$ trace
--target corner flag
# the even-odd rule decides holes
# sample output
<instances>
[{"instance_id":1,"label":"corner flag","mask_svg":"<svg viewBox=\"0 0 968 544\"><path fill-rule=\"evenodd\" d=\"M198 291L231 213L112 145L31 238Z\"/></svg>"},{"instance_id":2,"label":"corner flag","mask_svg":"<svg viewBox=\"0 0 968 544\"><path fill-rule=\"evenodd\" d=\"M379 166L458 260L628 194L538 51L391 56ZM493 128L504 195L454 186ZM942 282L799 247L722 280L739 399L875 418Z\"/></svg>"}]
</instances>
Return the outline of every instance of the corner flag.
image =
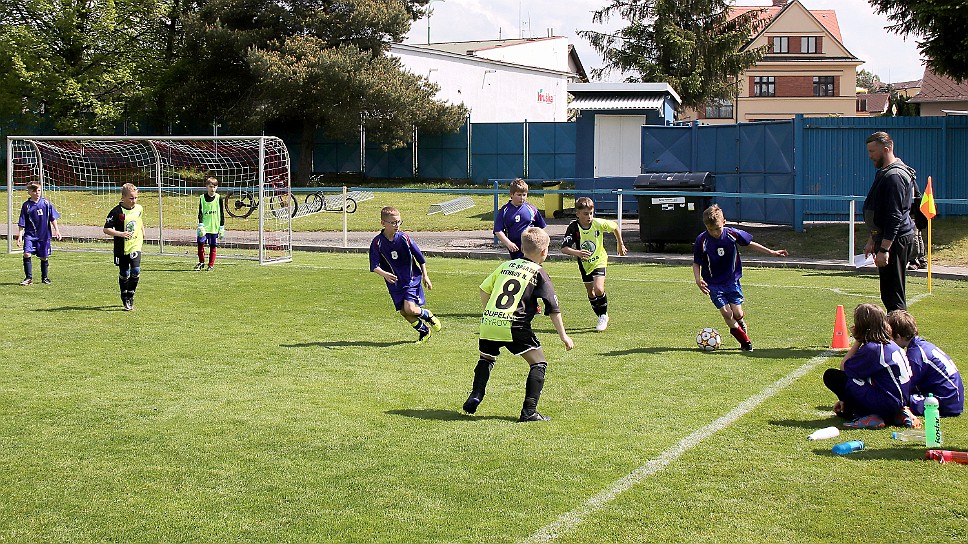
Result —
<instances>
[{"instance_id":1,"label":"corner flag","mask_svg":"<svg viewBox=\"0 0 968 544\"><path fill-rule=\"evenodd\" d=\"M932 179L929 175L926 188L922 196L920 210L929 220L933 219L937 214L936 207L933 195L932 183Z\"/></svg>"}]
</instances>

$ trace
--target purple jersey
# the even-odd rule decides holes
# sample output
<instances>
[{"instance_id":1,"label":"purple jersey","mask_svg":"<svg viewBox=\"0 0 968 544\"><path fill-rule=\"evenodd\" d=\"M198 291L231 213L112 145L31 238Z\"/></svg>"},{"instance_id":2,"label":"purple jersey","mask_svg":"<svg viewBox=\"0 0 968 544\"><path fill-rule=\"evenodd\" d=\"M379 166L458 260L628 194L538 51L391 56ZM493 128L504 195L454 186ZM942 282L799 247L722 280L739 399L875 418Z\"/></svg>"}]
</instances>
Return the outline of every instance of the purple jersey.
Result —
<instances>
[{"instance_id":1,"label":"purple jersey","mask_svg":"<svg viewBox=\"0 0 968 544\"><path fill-rule=\"evenodd\" d=\"M407 234L399 231L395 233L393 240L388 239L381 231L372 241L369 250L370 268L371 272L378 267L397 276L398 280L395 284L387 283L388 288L392 291L405 289L409 287L421 284L422 276L421 266L426 262L422 252Z\"/></svg>"},{"instance_id":2,"label":"purple jersey","mask_svg":"<svg viewBox=\"0 0 968 544\"><path fill-rule=\"evenodd\" d=\"M726 286L737 284L742 276L742 265L738 246L748 246L752 241L752 235L745 231L725 226L719 238L715 238L707 231L702 232L697 238L694 245L694 263L700 265L701 277L707 284L717 286Z\"/></svg>"},{"instance_id":3,"label":"purple jersey","mask_svg":"<svg viewBox=\"0 0 968 544\"><path fill-rule=\"evenodd\" d=\"M879 415L887 421L892 421L900 410L907 405L911 383L911 369L903 349L893 342L886 344L869 342L860 346L856 354L845 362L844 371L849 379L846 383L846 391L856 403L856 410L861 413L865 412Z\"/></svg>"},{"instance_id":4,"label":"purple jersey","mask_svg":"<svg viewBox=\"0 0 968 544\"><path fill-rule=\"evenodd\" d=\"M41 241L50 241L52 237L52 232L49 225L54 221L58 219L60 215L51 203L42 197L36 202L29 200L25 201L22 206L18 222L18 226L24 228L24 236L28 237Z\"/></svg>"},{"instance_id":5,"label":"purple jersey","mask_svg":"<svg viewBox=\"0 0 968 544\"><path fill-rule=\"evenodd\" d=\"M507 202L498 212L495 218L494 232L504 232L509 240L520 247L522 234L531 226L535 226L541 228L546 228L546 222L535 206L525 202L519 207L514 206L511 202Z\"/></svg>"},{"instance_id":6,"label":"purple jersey","mask_svg":"<svg viewBox=\"0 0 968 544\"><path fill-rule=\"evenodd\" d=\"M946 416L959 415L964 409L964 386L958 369L950 357L933 344L920 337L914 337L906 349L912 372L911 402L912 408L918 415L923 414L923 400L929 393L939 400L941 414Z\"/></svg>"}]
</instances>

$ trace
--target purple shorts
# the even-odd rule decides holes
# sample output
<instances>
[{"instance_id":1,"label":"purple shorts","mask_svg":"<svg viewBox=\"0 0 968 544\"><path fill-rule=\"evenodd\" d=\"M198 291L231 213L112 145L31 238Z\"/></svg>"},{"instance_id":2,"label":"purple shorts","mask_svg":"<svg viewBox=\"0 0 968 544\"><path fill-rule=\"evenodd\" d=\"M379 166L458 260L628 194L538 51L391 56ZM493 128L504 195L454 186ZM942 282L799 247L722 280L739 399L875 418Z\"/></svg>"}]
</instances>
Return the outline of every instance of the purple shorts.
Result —
<instances>
[{"instance_id":1,"label":"purple shorts","mask_svg":"<svg viewBox=\"0 0 968 544\"><path fill-rule=\"evenodd\" d=\"M744 301L742 289L738 282L731 285L721 286L709 286L710 291L709 295L711 300L717 309L724 307L726 304L741 305Z\"/></svg>"},{"instance_id":2,"label":"purple shorts","mask_svg":"<svg viewBox=\"0 0 968 544\"><path fill-rule=\"evenodd\" d=\"M391 287L389 291L396 310L401 310L404 302L408 300L413 302L419 307L425 305L425 296L422 284L418 282L403 289L395 289Z\"/></svg>"},{"instance_id":3,"label":"purple shorts","mask_svg":"<svg viewBox=\"0 0 968 544\"><path fill-rule=\"evenodd\" d=\"M211 247L217 247L218 234L209 233L197 238L197 243L202 244L207 244Z\"/></svg>"},{"instance_id":4,"label":"purple shorts","mask_svg":"<svg viewBox=\"0 0 968 544\"><path fill-rule=\"evenodd\" d=\"M26 254L36 255L40 258L45 259L49 257L51 253L51 240L43 240L33 237L25 236L23 242L23 252Z\"/></svg>"}]
</instances>

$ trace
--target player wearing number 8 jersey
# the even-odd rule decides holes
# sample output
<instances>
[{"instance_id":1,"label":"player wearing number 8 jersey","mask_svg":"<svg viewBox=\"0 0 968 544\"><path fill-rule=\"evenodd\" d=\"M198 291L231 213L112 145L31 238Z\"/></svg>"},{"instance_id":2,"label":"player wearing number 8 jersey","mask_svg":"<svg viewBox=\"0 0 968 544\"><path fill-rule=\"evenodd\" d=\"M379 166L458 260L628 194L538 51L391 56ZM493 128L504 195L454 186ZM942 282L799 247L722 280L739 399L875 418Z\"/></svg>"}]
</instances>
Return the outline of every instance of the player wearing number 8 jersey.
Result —
<instances>
[{"instance_id":1,"label":"player wearing number 8 jersey","mask_svg":"<svg viewBox=\"0 0 968 544\"><path fill-rule=\"evenodd\" d=\"M475 413L484 396L490 373L502 346L515 355L520 355L530 366L525 389L525 397L519 421L543 421L551 419L537 412L536 408L543 386L547 365L540 343L530 327L537 309L538 299L544 300L544 307L567 350L573 349L574 343L565 331L557 298L550 278L540 264L547 258L550 238L541 228L531 227L522 236L522 250L525 257L503 262L479 287L484 310L481 320L479 346L480 358L475 369L472 391L462 408L469 413Z\"/></svg>"}]
</instances>

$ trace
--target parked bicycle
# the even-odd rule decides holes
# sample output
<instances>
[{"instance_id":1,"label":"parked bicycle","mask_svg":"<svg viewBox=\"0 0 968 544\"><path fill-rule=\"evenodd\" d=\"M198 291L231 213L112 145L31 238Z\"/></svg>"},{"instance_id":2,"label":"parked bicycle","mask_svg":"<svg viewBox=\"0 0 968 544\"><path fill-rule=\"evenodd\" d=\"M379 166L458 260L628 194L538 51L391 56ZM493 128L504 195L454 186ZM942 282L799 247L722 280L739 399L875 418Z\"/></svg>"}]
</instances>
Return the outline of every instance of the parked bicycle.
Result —
<instances>
[{"instance_id":1,"label":"parked bicycle","mask_svg":"<svg viewBox=\"0 0 968 544\"><path fill-rule=\"evenodd\" d=\"M299 206L296 198L284 182L272 182L273 194L269 196L266 204L268 214L278 219L295 216ZM227 204L226 209L231 216L238 218L248 218L259 206L259 195L257 189L241 189L229 194L226 200Z\"/></svg>"}]
</instances>

